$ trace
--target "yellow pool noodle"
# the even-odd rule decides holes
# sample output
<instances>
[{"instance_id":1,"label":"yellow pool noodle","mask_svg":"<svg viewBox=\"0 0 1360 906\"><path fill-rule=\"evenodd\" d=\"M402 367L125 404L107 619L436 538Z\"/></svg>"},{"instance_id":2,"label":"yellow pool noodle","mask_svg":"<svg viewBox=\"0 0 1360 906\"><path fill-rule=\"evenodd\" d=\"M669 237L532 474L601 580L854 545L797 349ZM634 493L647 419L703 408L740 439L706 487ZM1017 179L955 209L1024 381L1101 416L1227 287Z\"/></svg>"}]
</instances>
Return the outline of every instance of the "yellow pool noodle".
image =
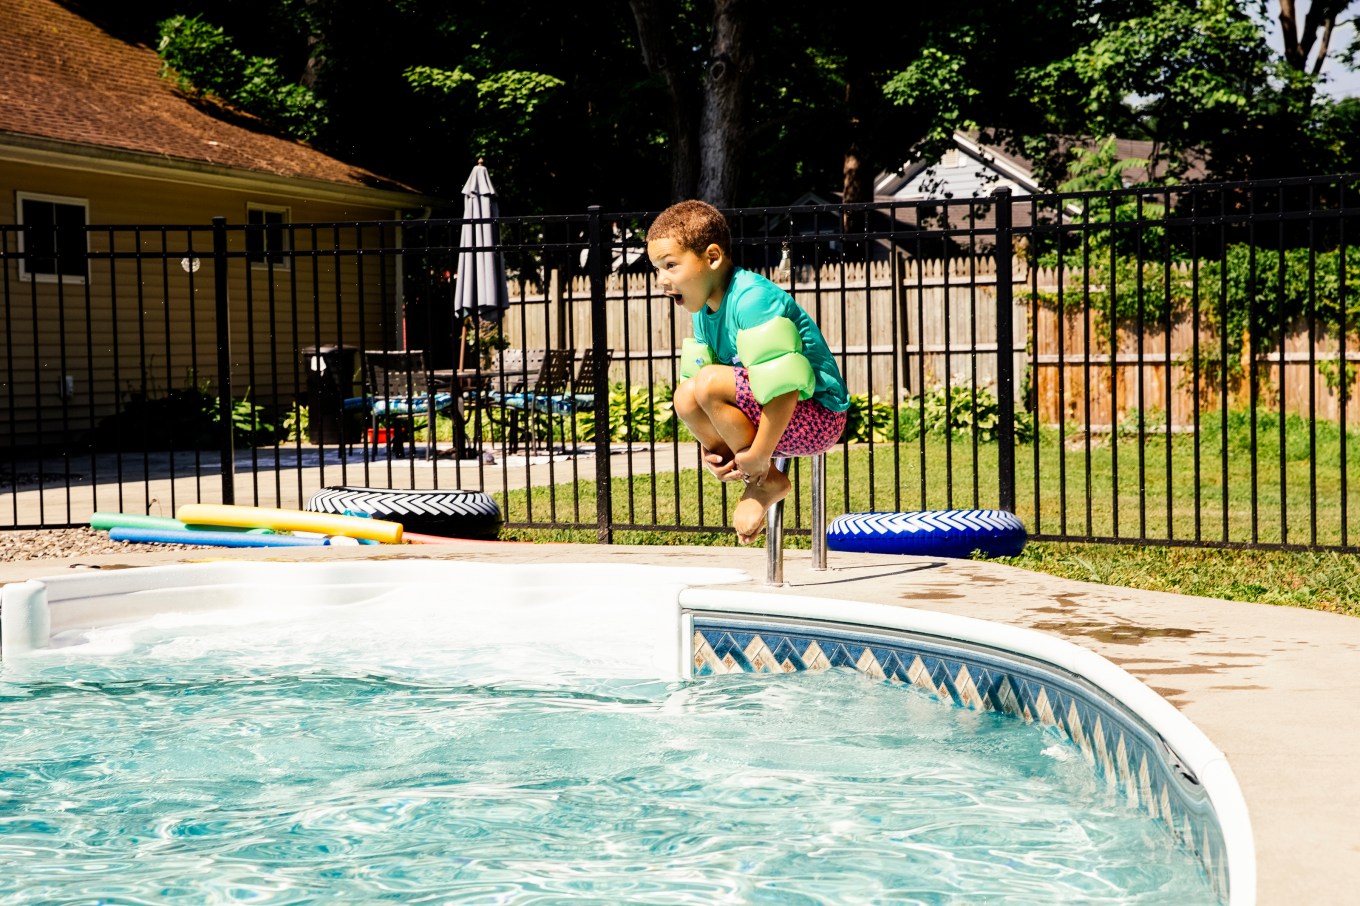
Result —
<instances>
[{"instance_id":1,"label":"yellow pool noodle","mask_svg":"<svg viewBox=\"0 0 1360 906\"><path fill-rule=\"evenodd\" d=\"M361 517L305 511L218 504L197 504L183 504L177 511L177 519L187 524L264 528L282 531L314 532L332 535L341 535L395 544L402 543L403 527L400 523Z\"/></svg>"}]
</instances>

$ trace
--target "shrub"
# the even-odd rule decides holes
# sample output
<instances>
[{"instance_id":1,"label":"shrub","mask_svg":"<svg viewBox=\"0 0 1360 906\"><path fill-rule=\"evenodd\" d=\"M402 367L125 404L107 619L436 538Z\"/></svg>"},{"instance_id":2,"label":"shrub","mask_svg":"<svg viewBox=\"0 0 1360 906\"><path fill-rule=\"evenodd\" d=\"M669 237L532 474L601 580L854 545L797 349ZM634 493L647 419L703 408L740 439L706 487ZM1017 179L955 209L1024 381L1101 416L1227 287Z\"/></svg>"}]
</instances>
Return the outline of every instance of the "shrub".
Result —
<instances>
[{"instance_id":1,"label":"shrub","mask_svg":"<svg viewBox=\"0 0 1360 906\"><path fill-rule=\"evenodd\" d=\"M898 412L898 433L902 440L917 439L923 429L929 434L952 437L971 437L976 430L979 441L990 442L996 441L1000 422L1000 407L996 396L986 387L973 388L971 384L961 382L949 386L937 385L930 388L923 397L906 402ZM1018 408L1014 412L1015 438L1017 442L1026 443L1034 437L1034 419L1032 414Z\"/></svg>"},{"instance_id":2,"label":"shrub","mask_svg":"<svg viewBox=\"0 0 1360 906\"><path fill-rule=\"evenodd\" d=\"M611 442L635 442L675 440L678 421L674 415L671 386L664 384L657 384L650 388L644 385L627 388L621 382L610 385L608 434ZM595 412L587 410L576 413L576 438L581 441L594 440L596 435Z\"/></svg>"},{"instance_id":3,"label":"shrub","mask_svg":"<svg viewBox=\"0 0 1360 906\"><path fill-rule=\"evenodd\" d=\"M850 442L869 442L880 443L894 440L894 412L891 406L883 402L877 395L859 394L852 393L842 440Z\"/></svg>"},{"instance_id":4,"label":"shrub","mask_svg":"<svg viewBox=\"0 0 1360 906\"><path fill-rule=\"evenodd\" d=\"M93 432L92 440L97 449L144 450L212 450L220 445L221 401L205 380L201 385L169 390L164 397L152 398L146 390L132 392L121 412L104 418ZM249 389L244 397L234 400L229 414L235 442L244 446L259 446L273 443L286 435L264 407L250 400Z\"/></svg>"}]
</instances>

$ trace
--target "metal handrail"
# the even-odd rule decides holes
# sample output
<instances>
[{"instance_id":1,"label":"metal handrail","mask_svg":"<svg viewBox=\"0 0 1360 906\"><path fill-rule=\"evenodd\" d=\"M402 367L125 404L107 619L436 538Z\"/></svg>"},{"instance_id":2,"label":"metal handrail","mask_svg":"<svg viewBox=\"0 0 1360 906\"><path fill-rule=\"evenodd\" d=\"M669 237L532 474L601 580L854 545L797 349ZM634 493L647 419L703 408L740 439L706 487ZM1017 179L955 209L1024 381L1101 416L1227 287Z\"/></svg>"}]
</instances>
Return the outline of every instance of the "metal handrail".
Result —
<instances>
[{"instance_id":1,"label":"metal handrail","mask_svg":"<svg viewBox=\"0 0 1360 906\"><path fill-rule=\"evenodd\" d=\"M818 454L811 457L811 513L812 569L820 571L827 569L826 540L825 477L826 473L825 454ZM769 508L767 512L766 543L767 565L766 585L774 586L784 585L783 553L783 499ZM789 457L777 457L772 466L782 472L787 472Z\"/></svg>"}]
</instances>

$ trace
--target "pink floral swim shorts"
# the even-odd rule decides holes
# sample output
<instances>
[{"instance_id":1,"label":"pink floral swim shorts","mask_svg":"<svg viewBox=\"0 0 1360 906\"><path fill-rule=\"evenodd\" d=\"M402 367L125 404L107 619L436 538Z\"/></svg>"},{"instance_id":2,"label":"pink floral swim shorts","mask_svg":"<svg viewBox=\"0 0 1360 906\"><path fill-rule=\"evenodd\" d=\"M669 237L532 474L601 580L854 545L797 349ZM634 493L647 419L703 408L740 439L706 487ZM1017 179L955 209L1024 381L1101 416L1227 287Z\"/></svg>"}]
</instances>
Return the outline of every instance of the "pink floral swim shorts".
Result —
<instances>
[{"instance_id":1,"label":"pink floral swim shorts","mask_svg":"<svg viewBox=\"0 0 1360 906\"><path fill-rule=\"evenodd\" d=\"M775 456L809 456L825 452L838 442L843 432L847 413L831 411L809 399L797 403L789 425L779 443ZM761 409L751 390L747 370L742 367L735 367L734 371L737 405L756 427L760 425Z\"/></svg>"}]
</instances>

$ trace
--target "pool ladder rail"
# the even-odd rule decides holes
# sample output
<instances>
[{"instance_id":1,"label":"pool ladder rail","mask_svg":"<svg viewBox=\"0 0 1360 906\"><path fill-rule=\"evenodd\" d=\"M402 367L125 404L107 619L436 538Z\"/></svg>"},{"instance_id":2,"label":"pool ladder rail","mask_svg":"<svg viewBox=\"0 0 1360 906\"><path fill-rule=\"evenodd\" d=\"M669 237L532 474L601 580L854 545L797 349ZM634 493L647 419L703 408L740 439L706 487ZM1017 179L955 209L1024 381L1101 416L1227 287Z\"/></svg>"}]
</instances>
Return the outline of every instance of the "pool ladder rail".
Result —
<instances>
[{"instance_id":1,"label":"pool ladder rail","mask_svg":"<svg viewBox=\"0 0 1360 906\"><path fill-rule=\"evenodd\" d=\"M812 569L821 572L827 568L826 545L825 470L825 454L818 454L811 457L811 537ZM772 586L784 586L783 513L785 501L781 500L769 508L766 515L766 543L767 565L766 584ZM789 457L777 457L772 467L786 473L789 462Z\"/></svg>"}]
</instances>

